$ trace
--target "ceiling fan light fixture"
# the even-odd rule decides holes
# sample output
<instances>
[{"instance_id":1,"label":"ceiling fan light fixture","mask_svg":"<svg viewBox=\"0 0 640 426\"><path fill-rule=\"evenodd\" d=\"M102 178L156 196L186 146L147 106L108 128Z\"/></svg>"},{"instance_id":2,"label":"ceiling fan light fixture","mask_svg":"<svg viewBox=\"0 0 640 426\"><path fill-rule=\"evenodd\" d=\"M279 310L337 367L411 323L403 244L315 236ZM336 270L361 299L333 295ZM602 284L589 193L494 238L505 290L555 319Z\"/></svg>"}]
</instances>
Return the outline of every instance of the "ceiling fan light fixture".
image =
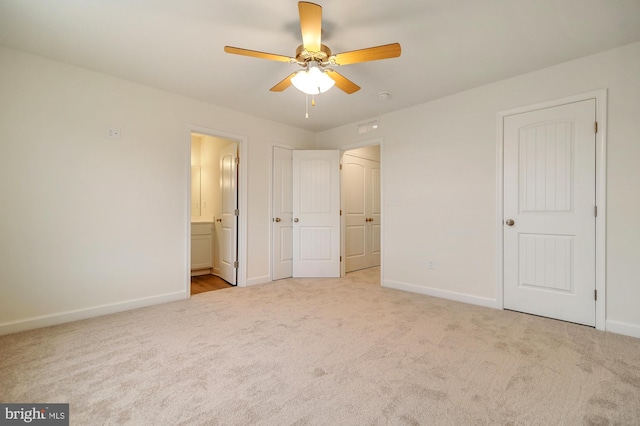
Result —
<instances>
[{"instance_id":1,"label":"ceiling fan light fixture","mask_svg":"<svg viewBox=\"0 0 640 426\"><path fill-rule=\"evenodd\" d=\"M335 82L332 78L327 75L324 70L320 69L315 62L309 62L307 69L298 71L290 80L294 87L306 94L315 95L325 92L334 86Z\"/></svg>"}]
</instances>

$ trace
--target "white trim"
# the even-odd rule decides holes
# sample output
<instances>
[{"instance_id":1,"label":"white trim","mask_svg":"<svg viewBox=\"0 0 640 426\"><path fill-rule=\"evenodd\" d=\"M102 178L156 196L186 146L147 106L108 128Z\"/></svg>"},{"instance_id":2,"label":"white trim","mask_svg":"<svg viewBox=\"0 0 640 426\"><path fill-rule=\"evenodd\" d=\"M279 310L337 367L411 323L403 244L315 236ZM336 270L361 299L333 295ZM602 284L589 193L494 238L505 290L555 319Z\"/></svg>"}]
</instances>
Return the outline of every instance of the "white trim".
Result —
<instances>
[{"instance_id":1,"label":"white trim","mask_svg":"<svg viewBox=\"0 0 640 426\"><path fill-rule=\"evenodd\" d=\"M202 134L214 137L231 140L239 144L239 158L238 207L239 211L238 224L238 258L239 266L237 274L237 283L238 287L242 287L246 286L247 278L247 252L248 248L247 233L247 218L248 214L247 193L248 187L247 182L248 170L248 140L246 136L239 135L203 127L196 125L188 125L188 153L187 157L188 165L188 170L190 170L190 158L191 136L192 133ZM191 184L189 172L187 183L187 198L186 203L187 213L186 217L189 218L187 225L187 257L185 266L187 279L185 280L186 294L190 296L190 245L191 233L190 212L191 194L190 187Z\"/></svg>"},{"instance_id":2,"label":"white trim","mask_svg":"<svg viewBox=\"0 0 640 426\"><path fill-rule=\"evenodd\" d=\"M339 147L339 149L343 152L360 148L368 146L376 145L380 145L382 147L383 142L383 138L381 136L380 138L370 139L363 141L343 146ZM382 157L381 160L382 162Z\"/></svg>"},{"instance_id":3,"label":"white trim","mask_svg":"<svg viewBox=\"0 0 640 426\"><path fill-rule=\"evenodd\" d=\"M606 89L597 90L546 102L504 111L497 114L496 132L497 170L496 183L497 187L496 224L497 233L496 250L496 300L498 309L504 309L503 290L504 285L503 268L503 196L503 160L503 124L505 117L570 103L574 103L591 99L596 99L596 120L598 124L598 131L596 135L596 204L598 208L598 215L596 219L596 289L599 297L596 303L596 329L606 330L611 321L606 321L606 175L607 97Z\"/></svg>"},{"instance_id":4,"label":"white trim","mask_svg":"<svg viewBox=\"0 0 640 426\"><path fill-rule=\"evenodd\" d=\"M606 330L609 332L620 334L637 338L640 338L640 325L634 324L612 320L606 320Z\"/></svg>"},{"instance_id":5,"label":"white trim","mask_svg":"<svg viewBox=\"0 0 640 426\"><path fill-rule=\"evenodd\" d=\"M165 294L102 305L95 306L95 307L72 310L15 321L0 324L0 335L15 333L23 331L45 327L111 314L154 305L181 300L185 300L185 291L166 293Z\"/></svg>"},{"instance_id":6,"label":"white trim","mask_svg":"<svg viewBox=\"0 0 640 426\"><path fill-rule=\"evenodd\" d=\"M426 287L414 284L395 281L385 280L382 284L383 287L415 293L465 303L491 308L498 308L496 299L476 296L464 293L461 293Z\"/></svg>"}]
</instances>

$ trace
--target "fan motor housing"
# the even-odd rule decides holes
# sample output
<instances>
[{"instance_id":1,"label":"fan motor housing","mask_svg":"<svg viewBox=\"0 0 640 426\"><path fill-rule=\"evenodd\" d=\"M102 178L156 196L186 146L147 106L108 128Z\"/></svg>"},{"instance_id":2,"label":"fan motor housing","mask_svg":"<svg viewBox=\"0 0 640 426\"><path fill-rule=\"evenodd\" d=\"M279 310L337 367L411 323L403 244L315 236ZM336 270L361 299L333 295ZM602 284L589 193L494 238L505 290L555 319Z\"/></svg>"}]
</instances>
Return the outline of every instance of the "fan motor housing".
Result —
<instances>
[{"instance_id":1,"label":"fan motor housing","mask_svg":"<svg viewBox=\"0 0 640 426\"><path fill-rule=\"evenodd\" d=\"M311 61L315 61L321 63L326 63L331 55L331 51L327 45L321 44L321 50L318 52L310 52L305 49L303 45L300 45L296 50L296 60L300 63L306 63Z\"/></svg>"}]
</instances>

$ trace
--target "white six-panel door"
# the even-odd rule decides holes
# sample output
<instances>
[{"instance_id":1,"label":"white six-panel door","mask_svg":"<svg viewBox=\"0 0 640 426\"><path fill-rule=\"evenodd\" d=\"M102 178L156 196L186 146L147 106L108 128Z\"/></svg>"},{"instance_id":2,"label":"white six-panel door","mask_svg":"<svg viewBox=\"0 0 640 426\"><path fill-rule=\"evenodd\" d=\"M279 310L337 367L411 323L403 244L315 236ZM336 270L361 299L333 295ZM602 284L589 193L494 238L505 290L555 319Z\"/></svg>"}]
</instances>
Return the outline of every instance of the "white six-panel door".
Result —
<instances>
[{"instance_id":1,"label":"white six-panel door","mask_svg":"<svg viewBox=\"0 0 640 426\"><path fill-rule=\"evenodd\" d=\"M219 276L226 281L234 285L237 285L237 247L238 217L237 213L238 203L237 180L237 143L231 143L222 150L220 154L220 174L221 196L221 215L217 217L215 223L219 244Z\"/></svg>"},{"instance_id":2,"label":"white six-panel door","mask_svg":"<svg viewBox=\"0 0 640 426\"><path fill-rule=\"evenodd\" d=\"M594 326L595 322L595 214L595 100L587 100L505 117L504 126L504 308Z\"/></svg>"},{"instance_id":3,"label":"white six-panel door","mask_svg":"<svg viewBox=\"0 0 640 426\"><path fill-rule=\"evenodd\" d=\"M293 277L340 277L340 152L336 150L314 150L310 151L294 150L293 158Z\"/></svg>"},{"instance_id":4,"label":"white six-panel door","mask_svg":"<svg viewBox=\"0 0 640 426\"><path fill-rule=\"evenodd\" d=\"M293 203L292 199L293 183L292 149L273 147L273 185L272 230L273 239L272 266L273 270L272 279L282 279L292 276L293 242Z\"/></svg>"},{"instance_id":5,"label":"white six-panel door","mask_svg":"<svg viewBox=\"0 0 640 426\"><path fill-rule=\"evenodd\" d=\"M356 156L345 154L343 158L343 176L345 227L345 271L348 272L380 265L380 162Z\"/></svg>"}]
</instances>

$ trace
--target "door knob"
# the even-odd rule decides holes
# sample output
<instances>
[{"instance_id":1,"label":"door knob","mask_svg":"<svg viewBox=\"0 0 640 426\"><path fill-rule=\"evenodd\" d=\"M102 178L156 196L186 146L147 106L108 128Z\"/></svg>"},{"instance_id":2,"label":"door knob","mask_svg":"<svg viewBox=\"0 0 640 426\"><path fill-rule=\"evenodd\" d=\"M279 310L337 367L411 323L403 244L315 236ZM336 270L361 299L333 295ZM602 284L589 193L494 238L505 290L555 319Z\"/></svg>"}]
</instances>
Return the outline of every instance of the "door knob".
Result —
<instances>
[{"instance_id":1,"label":"door knob","mask_svg":"<svg viewBox=\"0 0 640 426\"><path fill-rule=\"evenodd\" d=\"M277 217L273 220L276 222L281 222L281 218Z\"/></svg>"},{"instance_id":2,"label":"door knob","mask_svg":"<svg viewBox=\"0 0 640 426\"><path fill-rule=\"evenodd\" d=\"M513 219L510 219L506 220L506 225L511 226L512 226L516 223L515 222Z\"/></svg>"},{"instance_id":3,"label":"door knob","mask_svg":"<svg viewBox=\"0 0 640 426\"><path fill-rule=\"evenodd\" d=\"M297 222L295 223L299 222L299 219L298 218L294 218L294 222Z\"/></svg>"},{"instance_id":4,"label":"door knob","mask_svg":"<svg viewBox=\"0 0 640 426\"><path fill-rule=\"evenodd\" d=\"M222 220L223 219L220 218L216 219L216 222L222 222Z\"/></svg>"}]
</instances>

